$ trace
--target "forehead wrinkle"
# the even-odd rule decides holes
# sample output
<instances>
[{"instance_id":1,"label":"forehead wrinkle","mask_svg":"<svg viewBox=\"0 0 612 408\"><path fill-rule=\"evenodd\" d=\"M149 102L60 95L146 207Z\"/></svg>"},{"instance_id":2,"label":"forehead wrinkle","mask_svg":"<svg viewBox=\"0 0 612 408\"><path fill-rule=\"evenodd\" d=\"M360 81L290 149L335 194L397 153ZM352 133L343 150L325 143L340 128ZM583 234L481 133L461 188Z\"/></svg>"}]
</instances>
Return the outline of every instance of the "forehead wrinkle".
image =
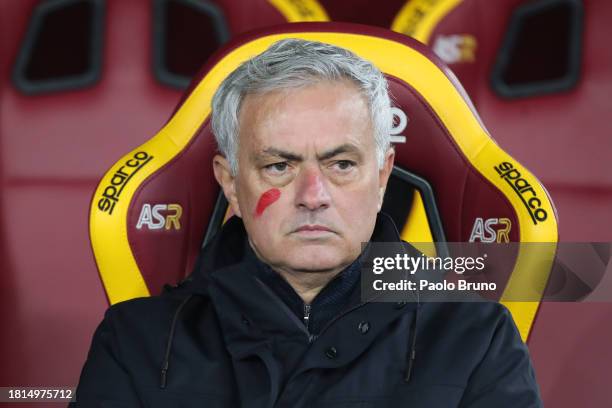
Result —
<instances>
[{"instance_id":1,"label":"forehead wrinkle","mask_svg":"<svg viewBox=\"0 0 612 408\"><path fill-rule=\"evenodd\" d=\"M301 86L282 88L259 92L245 95L242 106L248 104L250 108L252 104L256 109L251 109L253 122L265 125L270 121L270 116L276 116L275 123L280 118L289 116L294 117L290 109L286 109L292 107L290 98L297 93L310 91L318 87L327 87L330 93L334 93L347 91L353 95L339 99L335 98L336 105L333 111L345 113L351 110L351 105L357 104L362 105L371 122L369 107L366 97L353 82L347 79L342 79L335 81L330 81L324 80ZM313 111L313 109L305 109L300 112L306 112ZM242 116L244 109L240 109L240 116ZM320 111L315 112L319 115Z\"/></svg>"},{"instance_id":2,"label":"forehead wrinkle","mask_svg":"<svg viewBox=\"0 0 612 408\"><path fill-rule=\"evenodd\" d=\"M315 129L311 131L316 132L317 123L321 123L324 127L326 110L322 110L315 104L308 105L297 113L291 110L290 97L295 93L326 85L321 83L305 87L273 90L268 92L249 94L245 97L243 108L240 112L241 130L242 137L248 135L251 148L250 156L255 160L261 160L269 154L275 157L282 157L291 160L303 160L302 152L293 152L285 148L277 148L273 146L257 146L266 143L266 135L283 132L283 127L290 127L284 131L292 131L295 126L291 119L298 117L307 124L313 124ZM367 142L360 136L363 132L372 133L372 126L367 101L357 87L351 83L347 84L343 81L330 84L334 89L329 91L335 93L336 97L330 95L330 100L324 103L332 101L334 114L340 113L340 117L346 118L337 129L324 129L328 131L345 133L349 140L344 143L347 153L355 152L359 154ZM316 157L331 156L330 151L340 147L327 148L323 153L316 152L317 146L305 146L304 151L315 150ZM367 121L362 120L354 114L355 110L361 110L368 117ZM312 140L316 145L326 140ZM248 109L248 122L244 120ZM351 144L355 148L346 148ZM279 154L281 151L288 154Z\"/></svg>"},{"instance_id":3,"label":"forehead wrinkle","mask_svg":"<svg viewBox=\"0 0 612 408\"><path fill-rule=\"evenodd\" d=\"M238 130L240 139L244 134L248 135L249 141L256 144L261 141L257 139L258 132L253 129L266 129L270 124L274 122L269 119L273 116L277 116L284 115L282 101L286 96L283 90L258 93L247 94L244 98L239 114L239 125ZM249 112L247 124L244 120L245 110ZM256 151L252 155L258 154Z\"/></svg>"}]
</instances>

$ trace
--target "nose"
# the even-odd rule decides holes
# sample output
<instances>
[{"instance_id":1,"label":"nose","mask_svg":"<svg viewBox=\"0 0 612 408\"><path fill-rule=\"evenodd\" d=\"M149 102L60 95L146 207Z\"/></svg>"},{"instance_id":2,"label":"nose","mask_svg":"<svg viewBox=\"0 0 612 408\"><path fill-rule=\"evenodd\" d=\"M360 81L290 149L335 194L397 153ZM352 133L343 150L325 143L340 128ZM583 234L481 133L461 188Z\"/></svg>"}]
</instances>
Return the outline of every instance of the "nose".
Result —
<instances>
[{"instance_id":1,"label":"nose","mask_svg":"<svg viewBox=\"0 0 612 408\"><path fill-rule=\"evenodd\" d=\"M327 208L330 206L331 198L324 177L320 169L317 167L315 168L311 168L303 169L298 176L296 191L296 204L299 208L314 211Z\"/></svg>"}]
</instances>

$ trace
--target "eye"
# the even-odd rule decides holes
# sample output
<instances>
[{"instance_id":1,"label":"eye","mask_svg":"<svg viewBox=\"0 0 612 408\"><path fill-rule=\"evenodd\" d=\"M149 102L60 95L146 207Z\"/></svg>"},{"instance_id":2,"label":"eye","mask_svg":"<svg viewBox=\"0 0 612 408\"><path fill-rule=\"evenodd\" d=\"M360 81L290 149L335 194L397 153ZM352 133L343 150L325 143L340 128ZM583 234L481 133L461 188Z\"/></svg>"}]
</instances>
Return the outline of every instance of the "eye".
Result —
<instances>
[{"instance_id":1,"label":"eye","mask_svg":"<svg viewBox=\"0 0 612 408\"><path fill-rule=\"evenodd\" d=\"M354 161L348 160L340 160L334 163L334 164L338 170L343 171L351 170L356 164Z\"/></svg>"},{"instance_id":2,"label":"eye","mask_svg":"<svg viewBox=\"0 0 612 408\"><path fill-rule=\"evenodd\" d=\"M288 163L286 162L279 162L268 165L264 167L267 172L271 174L280 174L284 173L287 169L288 167Z\"/></svg>"}]
</instances>

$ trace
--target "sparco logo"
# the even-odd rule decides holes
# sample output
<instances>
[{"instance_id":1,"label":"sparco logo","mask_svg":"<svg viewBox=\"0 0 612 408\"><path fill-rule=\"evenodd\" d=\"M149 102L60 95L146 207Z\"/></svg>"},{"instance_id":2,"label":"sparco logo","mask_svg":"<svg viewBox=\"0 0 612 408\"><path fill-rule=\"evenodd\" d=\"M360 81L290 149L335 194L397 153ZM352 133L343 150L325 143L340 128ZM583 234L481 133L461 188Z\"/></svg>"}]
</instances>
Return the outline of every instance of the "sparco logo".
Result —
<instances>
[{"instance_id":1,"label":"sparco logo","mask_svg":"<svg viewBox=\"0 0 612 408\"><path fill-rule=\"evenodd\" d=\"M500 242L508 243L510 242L509 235L511 228L511 220L507 218L492 218L484 219L479 217L476 218L470 235L469 242L476 242L478 241L486 243Z\"/></svg>"},{"instance_id":2,"label":"sparco logo","mask_svg":"<svg viewBox=\"0 0 612 408\"><path fill-rule=\"evenodd\" d=\"M98 208L102 211L112 214L116 204L119 200L124 187L135 174L150 161L154 158L147 153L142 151L134 153L133 157L126 161L113 175L108 185L104 189L101 197L98 202Z\"/></svg>"},{"instance_id":3,"label":"sparco logo","mask_svg":"<svg viewBox=\"0 0 612 408\"><path fill-rule=\"evenodd\" d=\"M177 230L181 230L180 218L182 214L182 207L178 204L158 204L156 205L144 204L141 211L136 227L138 229L142 229L144 225L151 230L158 230L164 228L168 230L173 227Z\"/></svg>"},{"instance_id":4,"label":"sparco logo","mask_svg":"<svg viewBox=\"0 0 612 408\"><path fill-rule=\"evenodd\" d=\"M502 162L502 163L494 167L498 174L510 185L520 198L531 217L534 224L546 220L548 215L546 211L542 207L542 202L531 185L522 175L518 170L514 168L513 164L508 162Z\"/></svg>"}]
</instances>

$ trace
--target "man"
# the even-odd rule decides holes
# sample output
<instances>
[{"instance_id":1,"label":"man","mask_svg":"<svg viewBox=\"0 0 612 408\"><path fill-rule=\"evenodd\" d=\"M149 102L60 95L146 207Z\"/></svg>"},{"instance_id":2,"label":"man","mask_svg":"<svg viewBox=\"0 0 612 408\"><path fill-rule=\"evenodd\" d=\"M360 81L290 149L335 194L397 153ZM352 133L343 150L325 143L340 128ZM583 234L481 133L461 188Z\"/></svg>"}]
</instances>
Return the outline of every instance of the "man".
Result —
<instances>
[{"instance_id":1,"label":"man","mask_svg":"<svg viewBox=\"0 0 612 408\"><path fill-rule=\"evenodd\" d=\"M243 64L222 83L213 100L212 124L220 152L213 159L214 174L235 214L201 254L201 265L187 281L162 296L132 300L111 307L95 334L76 394L76 406L219 407L540 407L541 403L529 355L506 308L496 303L388 303L363 301L360 295L361 243L371 241L401 241L392 219L380 212L387 182L393 166L394 151L389 142L391 115L386 81L377 67L344 49L325 44L300 40L283 40Z\"/></svg>"}]
</instances>

